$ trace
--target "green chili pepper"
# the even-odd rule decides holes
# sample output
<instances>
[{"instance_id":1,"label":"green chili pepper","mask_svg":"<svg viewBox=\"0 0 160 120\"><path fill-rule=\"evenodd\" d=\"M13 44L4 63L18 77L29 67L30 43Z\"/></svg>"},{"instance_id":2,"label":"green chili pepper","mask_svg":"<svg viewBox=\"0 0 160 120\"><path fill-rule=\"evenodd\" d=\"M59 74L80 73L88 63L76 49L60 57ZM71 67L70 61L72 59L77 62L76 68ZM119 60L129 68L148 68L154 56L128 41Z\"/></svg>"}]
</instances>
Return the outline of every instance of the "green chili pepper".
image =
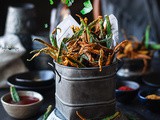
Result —
<instances>
[{"instance_id":1,"label":"green chili pepper","mask_svg":"<svg viewBox=\"0 0 160 120\"><path fill-rule=\"evenodd\" d=\"M49 105L46 112L44 113L43 118L42 120L46 120L48 117L51 111L52 107L52 105Z\"/></svg>"},{"instance_id":2,"label":"green chili pepper","mask_svg":"<svg viewBox=\"0 0 160 120\"><path fill-rule=\"evenodd\" d=\"M10 91L11 97L14 102L19 102L20 100L20 98L14 86L10 86Z\"/></svg>"},{"instance_id":3,"label":"green chili pepper","mask_svg":"<svg viewBox=\"0 0 160 120\"><path fill-rule=\"evenodd\" d=\"M149 45L149 41L150 31L150 26L148 25L145 32L145 42L144 43L146 48L148 49Z\"/></svg>"},{"instance_id":4,"label":"green chili pepper","mask_svg":"<svg viewBox=\"0 0 160 120\"><path fill-rule=\"evenodd\" d=\"M99 23L100 25L100 32L99 37L100 39L104 39L104 29L103 24L104 22L102 18Z\"/></svg>"},{"instance_id":5,"label":"green chili pepper","mask_svg":"<svg viewBox=\"0 0 160 120\"><path fill-rule=\"evenodd\" d=\"M106 35L106 41L107 39L106 44L107 48L111 48L112 42L113 42L112 39L112 34L109 35L111 36Z\"/></svg>"},{"instance_id":6,"label":"green chili pepper","mask_svg":"<svg viewBox=\"0 0 160 120\"><path fill-rule=\"evenodd\" d=\"M57 48L58 48L56 39L55 39L53 35L50 35L50 39L52 46L56 47Z\"/></svg>"},{"instance_id":7,"label":"green chili pepper","mask_svg":"<svg viewBox=\"0 0 160 120\"><path fill-rule=\"evenodd\" d=\"M79 68L84 67L86 66L84 65L80 62L81 61L76 60L71 57L67 56L68 59L75 64L77 64Z\"/></svg>"},{"instance_id":8,"label":"green chili pepper","mask_svg":"<svg viewBox=\"0 0 160 120\"><path fill-rule=\"evenodd\" d=\"M57 62L59 63L63 62L62 61L63 50L65 50L67 53L68 51L67 47L64 41L67 41L69 39L65 38L64 38L61 43L60 47L58 51Z\"/></svg>"},{"instance_id":9,"label":"green chili pepper","mask_svg":"<svg viewBox=\"0 0 160 120\"><path fill-rule=\"evenodd\" d=\"M113 40L112 42L112 37L111 24L109 18L109 16L107 16L105 17L106 21L106 25L107 33L106 38L108 41L106 43L107 48L110 48L112 44Z\"/></svg>"},{"instance_id":10,"label":"green chili pepper","mask_svg":"<svg viewBox=\"0 0 160 120\"><path fill-rule=\"evenodd\" d=\"M149 44L149 48L156 50L160 50L160 44Z\"/></svg>"},{"instance_id":11,"label":"green chili pepper","mask_svg":"<svg viewBox=\"0 0 160 120\"><path fill-rule=\"evenodd\" d=\"M105 17L106 21L107 34L109 37L112 33L111 28L111 24L109 18L109 16L107 16Z\"/></svg>"}]
</instances>

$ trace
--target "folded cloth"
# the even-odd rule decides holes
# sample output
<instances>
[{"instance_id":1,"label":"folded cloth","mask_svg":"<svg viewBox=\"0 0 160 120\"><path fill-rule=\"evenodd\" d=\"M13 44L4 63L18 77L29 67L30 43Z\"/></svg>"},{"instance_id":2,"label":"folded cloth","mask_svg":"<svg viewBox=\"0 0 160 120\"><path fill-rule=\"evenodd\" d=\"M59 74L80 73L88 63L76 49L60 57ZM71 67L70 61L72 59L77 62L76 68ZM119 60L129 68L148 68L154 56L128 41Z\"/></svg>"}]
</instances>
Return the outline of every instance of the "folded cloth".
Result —
<instances>
[{"instance_id":1,"label":"folded cloth","mask_svg":"<svg viewBox=\"0 0 160 120\"><path fill-rule=\"evenodd\" d=\"M8 86L7 85L7 78L14 74L24 72L28 70L25 66L21 59L21 57L25 52L26 51L24 47L22 45L18 37L19 36L17 36L13 34L9 34L5 35L1 37L0 38L0 88Z\"/></svg>"}]
</instances>

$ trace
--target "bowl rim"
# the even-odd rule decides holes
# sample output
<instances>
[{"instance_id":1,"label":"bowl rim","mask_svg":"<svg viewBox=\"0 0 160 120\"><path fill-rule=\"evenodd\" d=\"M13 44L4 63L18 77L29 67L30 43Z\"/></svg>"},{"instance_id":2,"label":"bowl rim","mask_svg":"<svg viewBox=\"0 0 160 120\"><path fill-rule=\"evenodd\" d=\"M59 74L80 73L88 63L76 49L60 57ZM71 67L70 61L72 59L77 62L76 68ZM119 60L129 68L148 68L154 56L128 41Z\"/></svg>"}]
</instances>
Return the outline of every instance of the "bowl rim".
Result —
<instances>
[{"instance_id":1,"label":"bowl rim","mask_svg":"<svg viewBox=\"0 0 160 120\"><path fill-rule=\"evenodd\" d=\"M12 104L5 101L4 102L4 98L7 96L10 96L10 92L9 92L5 94L1 97L1 103L9 106L16 106L23 107L32 106L42 102L44 98L43 97L40 93L34 91L30 91L26 90L28 91L16 91L19 93L24 93L28 92L36 94L41 97L38 97L39 101L33 103L22 105L16 104ZM37 98L37 97L36 96L36 98Z\"/></svg>"},{"instance_id":2,"label":"bowl rim","mask_svg":"<svg viewBox=\"0 0 160 120\"><path fill-rule=\"evenodd\" d=\"M141 99L149 101L160 101L160 99L148 99L142 95L140 95L144 92L148 93L148 91L146 90L142 90L138 92L138 97ZM157 90L152 90L149 92L155 92ZM148 95L148 94L147 93L147 95Z\"/></svg>"},{"instance_id":3,"label":"bowl rim","mask_svg":"<svg viewBox=\"0 0 160 120\"><path fill-rule=\"evenodd\" d=\"M51 81L56 78L54 78L55 75L53 71L51 70L36 70L32 71L29 71L21 73L15 74L12 76L10 76L15 78L15 81L19 82L32 83L42 83L46 82ZM46 72L54 74L53 75L53 77L48 78L50 79L43 80L39 80L37 81L20 78L16 78L20 76L21 77L23 75L32 73L35 74L39 73L38 74L43 72L46 73Z\"/></svg>"}]
</instances>

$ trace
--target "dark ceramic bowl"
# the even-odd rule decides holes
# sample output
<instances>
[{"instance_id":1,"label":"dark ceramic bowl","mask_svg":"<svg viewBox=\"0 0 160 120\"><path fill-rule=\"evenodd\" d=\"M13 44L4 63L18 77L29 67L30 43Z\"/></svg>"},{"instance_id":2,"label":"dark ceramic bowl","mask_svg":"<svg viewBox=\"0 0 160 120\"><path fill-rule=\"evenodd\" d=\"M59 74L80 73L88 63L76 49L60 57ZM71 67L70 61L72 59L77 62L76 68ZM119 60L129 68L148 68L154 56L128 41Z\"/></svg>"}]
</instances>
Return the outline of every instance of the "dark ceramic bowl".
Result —
<instances>
[{"instance_id":1,"label":"dark ceramic bowl","mask_svg":"<svg viewBox=\"0 0 160 120\"><path fill-rule=\"evenodd\" d=\"M138 92L140 85L138 83L131 81L117 81L116 86L116 98L118 102L125 103L130 103L136 96ZM127 91L119 90L118 88L122 86L127 86L133 89L134 90Z\"/></svg>"},{"instance_id":2,"label":"dark ceramic bowl","mask_svg":"<svg viewBox=\"0 0 160 120\"><path fill-rule=\"evenodd\" d=\"M155 100L147 99L146 96L151 94L155 94L160 96L160 89L156 89L158 90L147 90L139 91L138 96L141 103L145 106L147 107L145 108L147 108L151 111L160 113L160 100Z\"/></svg>"},{"instance_id":3,"label":"dark ceramic bowl","mask_svg":"<svg viewBox=\"0 0 160 120\"><path fill-rule=\"evenodd\" d=\"M151 86L152 87L160 88L160 79L159 81L160 76L160 72L159 71L156 71L152 72L152 73L147 75L142 78L144 83L147 85Z\"/></svg>"},{"instance_id":4,"label":"dark ceramic bowl","mask_svg":"<svg viewBox=\"0 0 160 120\"><path fill-rule=\"evenodd\" d=\"M40 87L49 86L53 84L54 82L54 76L55 78L53 71L49 70L42 70L38 71L31 71L23 73L17 74L14 75L8 78L8 82L10 85L14 85L26 87Z\"/></svg>"}]
</instances>

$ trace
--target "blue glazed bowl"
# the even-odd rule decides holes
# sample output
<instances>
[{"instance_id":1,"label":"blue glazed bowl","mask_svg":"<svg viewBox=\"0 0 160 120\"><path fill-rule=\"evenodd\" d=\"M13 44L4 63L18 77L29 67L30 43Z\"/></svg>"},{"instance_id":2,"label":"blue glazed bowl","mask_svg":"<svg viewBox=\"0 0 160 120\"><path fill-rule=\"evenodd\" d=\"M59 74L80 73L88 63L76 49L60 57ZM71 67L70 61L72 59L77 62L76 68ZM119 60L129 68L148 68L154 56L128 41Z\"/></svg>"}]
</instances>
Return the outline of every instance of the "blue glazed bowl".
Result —
<instances>
[{"instance_id":1,"label":"blue glazed bowl","mask_svg":"<svg viewBox=\"0 0 160 120\"><path fill-rule=\"evenodd\" d=\"M133 100L135 100L133 99L137 96L140 86L137 82L131 81L117 81L116 86L116 98L118 102L125 103L129 103ZM124 91L117 89L122 86L127 86L133 89L134 90L128 91Z\"/></svg>"},{"instance_id":2,"label":"blue glazed bowl","mask_svg":"<svg viewBox=\"0 0 160 120\"><path fill-rule=\"evenodd\" d=\"M151 111L153 112L157 112L160 113L160 100L155 100L147 99L146 96L148 95L155 94L160 96L160 89L156 89L158 90L147 90L139 91L138 95L139 99L139 101Z\"/></svg>"}]
</instances>

